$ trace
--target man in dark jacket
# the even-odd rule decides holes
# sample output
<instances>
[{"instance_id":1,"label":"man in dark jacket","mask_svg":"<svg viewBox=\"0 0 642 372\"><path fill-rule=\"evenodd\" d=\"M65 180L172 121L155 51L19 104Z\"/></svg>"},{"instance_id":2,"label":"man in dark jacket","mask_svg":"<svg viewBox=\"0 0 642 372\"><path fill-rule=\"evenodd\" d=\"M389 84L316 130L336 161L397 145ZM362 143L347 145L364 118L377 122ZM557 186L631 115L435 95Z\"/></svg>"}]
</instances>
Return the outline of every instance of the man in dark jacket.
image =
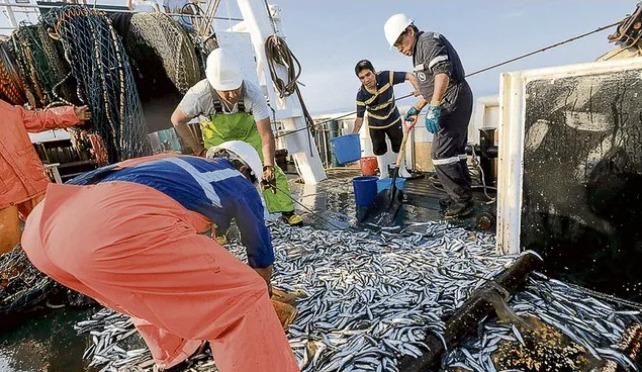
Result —
<instances>
[{"instance_id":1,"label":"man in dark jacket","mask_svg":"<svg viewBox=\"0 0 642 372\"><path fill-rule=\"evenodd\" d=\"M465 216L472 211L473 203L470 177L467 165L465 149L467 142L468 126L472 111L473 97L471 89L465 79L465 73L457 52L447 39L439 33L419 31L411 19L404 14L395 14L388 19L384 26L385 36L391 47L395 47L400 53L413 58L413 65L423 98L406 113L406 120L415 120L421 110L428 105L425 121L426 130L434 134L431 155L435 171L449 198L444 214L445 219Z\"/></svg>"}]
</instances>

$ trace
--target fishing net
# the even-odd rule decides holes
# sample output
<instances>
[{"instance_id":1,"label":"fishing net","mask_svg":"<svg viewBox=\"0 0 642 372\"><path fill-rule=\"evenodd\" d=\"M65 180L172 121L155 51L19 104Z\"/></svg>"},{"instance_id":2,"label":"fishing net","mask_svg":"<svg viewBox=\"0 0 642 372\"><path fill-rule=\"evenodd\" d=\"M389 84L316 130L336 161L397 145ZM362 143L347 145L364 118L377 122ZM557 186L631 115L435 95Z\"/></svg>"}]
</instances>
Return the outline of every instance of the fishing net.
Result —
<instances>
[{"instance_id":1,"label":"fishing net","mask_svg":"<svg viewBox=\"0 0 642 372\"><path fill-rule=\"evenodd\" d=\"M129 60L120 38L112 26L111 21L102 13L83 6L71 5L53 9L41 18L45 27L52 30L62 43L67 61L78 86L79 94L89 106L92 112L92 126L83 126L82 130L99 136L106 152L107 160L111 163L151 154L151 147L147 139L147 128ZM95 153L100 149L94 148Z\"/></svg>"},{"instance_id":2,"label":"fishing net","mask_svg":"<svg viewBox=\"0 0 642 372\"><path fill-rule=\"evenodd\" d=\"M46 307L52 308L69 307L80 309L92 307L98 304L89 297L62 286L35 268L26 255L19 243L10 251L0 256L0 316L4 318L10 316L23 316L30 310Z\"/></svg>"},{"instance_id":3,"label":"fishing net","mask_svg":"<svg viewBox=\"0 0 642 372\"><path fill-rule=\"evenodd\" d=\"M34 108L43 108L52 103L60 101L69 104L80 101L74 97L74 89L69 68L64 60L64 56L60 45L50 37L45 29L40 23L36 25L20 26L12 35L11 40L17 63L21 68L24 76L25 90L29 91L35 99L29 104Z\"/></svg>"},{"instance_id":4,"label":"fishing net","mask_svg":"<svg viewBox=\"0 0 642 372\"><path fill-rule=\"evenodd\" d=\"M132 16L129 32L125 39L125 43L129 56L136 61L145 60L153 56L162 67L167 76L181 94L185 94L189 88L202 79L201 67L196 54L196 48L191 38L180 24L166 14L160 13L137 13Z\"/></svg>"},{"instance_id":5,"label":"fishing net","mask_svg":"<svg viewBox=\"0 0 642 372\"><path fill-rule=\"evenodd\" d=\"M30 43L28 42L29 36L34 31L34 26L24 26L13 32L10 45L12 48L12 53L15 58L15 63L20 68L23 79L24 89L27 94L27 98L31 107L41 107L45 98L34 69L31 67L35 65L32 56Z\"/></svg>"},{"instance_id":6,"label":"fishing net","mask_svg":"<svg viewBox=\"0 0 642 372\"><path fill-rule=\"evenodd\" d=\"M14 105L22 105L26 103L27 99L25 95L23 80L19 73L19 69L11 52L10 42L6 41L0 41L0 98Z\"/></svg>"},{"instance_id":7,"label":"fishing net","mask_svg":"<svg viewBox=\"0 0 642 372\"><path fill-rule=\"evenodd\" d=\"M21 313L41 303L47 298L48 294L55 286L55 282L39 271L31 264L20 245L17 245L13 250L0 256L0 316L12 315Z\"/></svg>"}]
</instances>

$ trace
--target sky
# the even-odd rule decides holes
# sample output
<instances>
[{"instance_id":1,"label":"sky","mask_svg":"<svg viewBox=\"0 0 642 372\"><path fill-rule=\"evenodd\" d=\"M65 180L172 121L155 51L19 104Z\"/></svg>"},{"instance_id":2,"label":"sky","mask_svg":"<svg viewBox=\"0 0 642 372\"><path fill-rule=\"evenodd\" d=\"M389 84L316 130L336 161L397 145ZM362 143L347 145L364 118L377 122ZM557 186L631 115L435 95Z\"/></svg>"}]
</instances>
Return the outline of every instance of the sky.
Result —
<instances>
[{"instance_id":1,"label":"sky","mask_svg":"<svg viewBox=\"0 0 642 372\"><path fill-rule=\"evenodd\" d=\"M413 19L420 30L435 31L445 35L458 51L466 72L470 73L618 21L634 11L637 2L633 0L563 0L549 1L513 0L439 1L399 0L391 1L369 0L276 0L272 2L281 8L282 26L288 45L303 67L299 81L306 86L301 88L306 105L313 114L329 113L355 110L354 102L360 83L354 72L355 63L364 58L371 60L377 70L412 71L412 59L390 49L384 37L383 26L388 17L396 13L405 13ZM476 98L498 94L500 73L504 72L588 62L592 61L615 47L606 38L617 29L613 27L582 39L472 77L468 80ZM412 92L409 83L395 86L396 95L400 97ZM233 7L221 5L219 15L234 12ZM414 97L399 102L400 106L413 104Z\"/></svg>"},{"instance_id":2,"label":"sky","mask_svg":"<svg viewBox=\"0 0 642 372\"><path fill-rule=\"evenodd\" d=\"M414 19L419 29L438 32L446 36L458 51L466 72L470 73L618 21L635 10L636 0L367 0L273 0L281 9L282 26L288 45L303 67L299 80L303 97L307 107L314 114L324 114L355 110L354 101L360 83L354 73L355 63L364 58L371 60L377 70L412 71L412 59L390 49L384 37L383 26L388 17L396 13L405 13ZM505 72L578 63L591 62L615 47L606 38L617 29L613 27L582 39L472 77L468 80L476 98L498 94L500 73ZM217 13L218 17L241 17L235 0L223 0ZM411 92L410 84L395 85L397 98ZM399 101L400 107L414 104L414 97ZM100 3L125 4L125 0L99 0ZM0 15L0 25L5 17Z\"/></svg>"}]
</instances>

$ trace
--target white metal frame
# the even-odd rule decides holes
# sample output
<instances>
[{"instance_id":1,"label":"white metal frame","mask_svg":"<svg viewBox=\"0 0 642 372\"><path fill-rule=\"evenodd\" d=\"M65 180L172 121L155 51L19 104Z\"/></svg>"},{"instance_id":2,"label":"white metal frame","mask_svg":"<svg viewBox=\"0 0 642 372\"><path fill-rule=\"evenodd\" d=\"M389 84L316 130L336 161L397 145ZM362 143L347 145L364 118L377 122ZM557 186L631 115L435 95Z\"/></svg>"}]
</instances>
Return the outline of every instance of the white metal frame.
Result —
<instances>
[{"instance_id":1,"label":"white metal frame","mask_svg":"<svg viewBox=\"0 0 642 372\"><path fill-rule=\"evenodd\" d=\"M507 73L501 74L500 85L499 159L498 169L497 240L497 253L502 254L513 254L521 251L520 241L523 179L523 163L525 107L525 87L527 83L537 80L554 79L622 71L637 69L642 69L642 59L636 58L628 60L597 62Z\"/></svg>"},{"instance_id":2,"label":"white metal frame","mask_svg":"<svg viewBox=\"0 0 642 372\"><path fill-rule=\"evenodd\" d=\"M277 36L284 38L277 7L272 7L268 9L264 1L256 0L236 0L244 20L244 25L250 34L256 57L258 80L261 82L266 81L265 87L277 120L285 129L285 144L288 152L293 158L300 174L306 184L314 185L327 178L320 156L313 138L308 130L304 130L306 123L301 105L296 94L280 99L272 83L266 83L271 81L264 45L268 37L276 33ZM277 66L277 73L285 80L288 71L282 66Z\"/></svg>"}]
</instances>

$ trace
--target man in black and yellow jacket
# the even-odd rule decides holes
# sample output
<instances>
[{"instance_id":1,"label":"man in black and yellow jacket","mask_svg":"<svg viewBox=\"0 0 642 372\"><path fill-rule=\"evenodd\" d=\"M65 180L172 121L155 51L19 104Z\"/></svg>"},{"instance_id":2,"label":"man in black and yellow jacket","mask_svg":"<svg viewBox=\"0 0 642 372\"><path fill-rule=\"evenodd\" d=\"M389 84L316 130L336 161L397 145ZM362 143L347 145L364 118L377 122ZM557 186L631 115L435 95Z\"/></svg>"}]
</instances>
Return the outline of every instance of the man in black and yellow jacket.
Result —
<instances>
[{"instance_id":1,"label":"man in black and yellow jacket","mask_svg":"<svg viewBox=\"0 0 642 372\"><path fill-rule=\"evenodd\" d=\"M362 84L357 93L356 101L357 111L357 118L355 119L353 132L358 133L363 123L365 112L368 111L368 125L373 148L373 152L376 156L381 180L388 177L388 165L385 155L387 151L386 136L389 138L393 153L397 154L400 150L400 146L403 138L402 119L395 103L393 85L409 81L413 86L414 91L418 94L419 90L416 78L412 73L388 71L377 72L370 61L365 59L358 62L355 68L355 72ZM411 174L406 169L404 158L399 170L399 177L410 178Z\"/></svg>"}]
</instances>

